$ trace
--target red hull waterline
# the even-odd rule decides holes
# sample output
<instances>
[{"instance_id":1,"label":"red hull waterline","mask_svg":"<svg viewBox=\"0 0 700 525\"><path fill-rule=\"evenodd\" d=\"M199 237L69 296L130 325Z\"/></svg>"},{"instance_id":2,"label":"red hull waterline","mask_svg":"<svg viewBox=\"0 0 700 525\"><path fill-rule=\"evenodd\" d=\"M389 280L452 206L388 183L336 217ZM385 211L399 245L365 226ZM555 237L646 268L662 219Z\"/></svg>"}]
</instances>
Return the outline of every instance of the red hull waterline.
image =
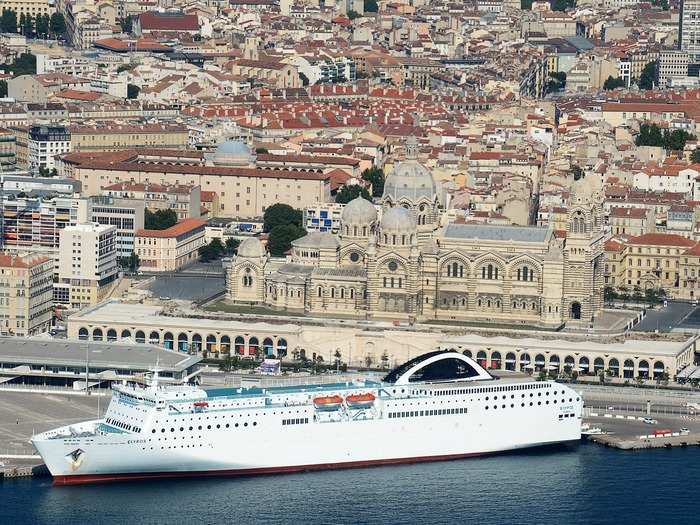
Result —
<instances>
[{"instance_id":1,"label":"red hull waterline","mask_svg":"<svg viewBox=\"0 0 700 525\"><path fill-rule=\"evenodd\" d=\"M304 472L308 471L329 470L357 468L376 466L462 459L477 456L485 455L489 453L469 453L461 454L388 459L324 464L298 465L293 466L205 471L187 471L99 474L71 475L53 476L54 485L74 485L94 483L119 482L133 480L164 479L186 477L207 477L246 476Z\"/></svg>"}]
</instances>

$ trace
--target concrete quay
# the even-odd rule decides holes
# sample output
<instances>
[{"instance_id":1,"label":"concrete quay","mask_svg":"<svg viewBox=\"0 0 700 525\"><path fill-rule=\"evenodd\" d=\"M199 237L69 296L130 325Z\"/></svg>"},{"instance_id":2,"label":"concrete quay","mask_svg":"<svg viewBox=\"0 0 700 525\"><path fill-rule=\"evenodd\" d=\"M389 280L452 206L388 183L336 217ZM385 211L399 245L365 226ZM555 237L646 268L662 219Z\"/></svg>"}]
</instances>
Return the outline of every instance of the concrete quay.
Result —
<instances>
[{"instance_id":1,"label":"concrete quay","mask_svg":"<svg viewBox=\"0 0 700 525\"><path fill-rule=\"evenodd\" d=\"M609 447L625 450L635 450L659 448L681 447L692 446L700 446L700 434L696 433L694 435L690 434L684 434L672 436L650 437L631 439L627 439L625 436L602 434L588 436L589 441Z\"/></svg>"}]
</instances>

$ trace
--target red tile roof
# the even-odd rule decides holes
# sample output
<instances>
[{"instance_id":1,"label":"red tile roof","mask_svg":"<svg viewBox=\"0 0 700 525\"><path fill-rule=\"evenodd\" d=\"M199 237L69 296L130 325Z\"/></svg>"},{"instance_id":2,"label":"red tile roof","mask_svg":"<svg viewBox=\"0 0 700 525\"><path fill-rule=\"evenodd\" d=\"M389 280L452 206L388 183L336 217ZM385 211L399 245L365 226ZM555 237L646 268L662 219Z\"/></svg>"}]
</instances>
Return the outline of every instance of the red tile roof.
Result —
<instances>
[{"instance_id":1,"label":"red tile roof","mask_svg":"<svg viewBox=\"0 0 700 525\"><path fill-rule=\"evenodd\" d=\"M610 217L621 218L629 218L640 219L646 217L647 213L647 210L643 208L633 208L613 207L610 211Z\"/></svg>"},{"instance_id":2,"label":"red tile roof","mask_svg":"<svg viewBox=\"0 0 700 525\"><path fill-rule=\"evenodd\" d=\"M674 246L683 247L690 247L695 245L695 242L679 235L658 233L650 233L630 238L627 244L640 245Z\"/></svg>"},{"instance_id":3,"label":"red tile roof","mask_svg":"<svg viewBox=\"0 0 700 525\"><path fill-rule=\"evenodd\" d=\"M164 238L172 238L195 230L204 226L207 222L199 219L190 218L180 221L171 227L163 230L139 229L137 232L137 237Z\"/></svg>"},{"instance_id":4,"label":"red tile roof","mask_svg":"<svg viewBox=\"0 0 700 525\"><path fill-rule=\"evenodd\" d=\"M30 268L52 260L47 257L41 256L20 256L3 253L0 253L0 267L23 268Z\"/></svg>"},{"instance_id":5,"label":"red tile roof","mask_svg":"<svg viewBox=\"0 0 700 525\"><path fill-rule=\"evenodd\" d=\"M199 31L199 26L197 15L171 14L162 14L157 12L149 11L140 15L139 22L142 30L155 31Z\"/></svg>"}]
</instances>

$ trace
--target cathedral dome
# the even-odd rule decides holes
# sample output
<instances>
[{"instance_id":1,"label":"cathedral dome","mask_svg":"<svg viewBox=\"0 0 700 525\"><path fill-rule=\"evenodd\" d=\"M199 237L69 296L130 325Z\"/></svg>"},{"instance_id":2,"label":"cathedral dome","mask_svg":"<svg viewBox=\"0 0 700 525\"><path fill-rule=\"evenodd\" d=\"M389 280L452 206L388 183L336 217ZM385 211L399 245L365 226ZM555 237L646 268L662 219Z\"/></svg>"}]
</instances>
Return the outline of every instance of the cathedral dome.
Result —
<instances>
[{"instance_id":1,"label":"cathedral dome","mask_svg":"<svg viewBox=\"0 0 700 525\"><path fill-rule=\"evenodd\" d=\"M239 246L236 254L240 257L253 258L257 258L265 256L265 249L260 240L256 237L246 238Z\"/></svg>"},{"instance_id":2,"label":"cathedral dome","mask_svg":"<svg viewBox=\"0 0 700 525\"><path fill-rule=\"evenodd\" d=\"M218 145L213 155L213 160L215 164L234 165L248 165L254 161L254 155L248 145L240 141L230 140Z\"/></svg>"},{"instance_id":3,"label":"cathedral dome","mask_svg":"<svg viewBox=\"0 0 700 525\"><path fill-rule=\"evenodd\" d=\"M341 223L344 225L368 225L377 220L377 211L373 204L367 200L361 197L357 197L349 202L343 209L341 216Z\"/></svg>"},{"instance_id":4,"label":"cathedral dome","mask_svg":"<svg viewBox=\"0 0 700 525\"><path fill-rule=\"evenodd\" d=\"M416 222L414 217L409 211L402 207L394 207L386 210L383 215L380 224L380 226L382 233L413 233L416 229Z\"/></svg>"},{"instance_id":5,"label":"cathedral dome","mask_svg":"<svg viewBox=\"0 0 700 525\"><path fill-rule=\"evenodd\" d=\"M415 159L409 159L398 164L392 171L387 178L384 187L383 198L388 198L395 202L404 199L414 202L421 198L426 198L433 200L437 192L435 183L430 171Z\"/></svg>"}]
</instances>

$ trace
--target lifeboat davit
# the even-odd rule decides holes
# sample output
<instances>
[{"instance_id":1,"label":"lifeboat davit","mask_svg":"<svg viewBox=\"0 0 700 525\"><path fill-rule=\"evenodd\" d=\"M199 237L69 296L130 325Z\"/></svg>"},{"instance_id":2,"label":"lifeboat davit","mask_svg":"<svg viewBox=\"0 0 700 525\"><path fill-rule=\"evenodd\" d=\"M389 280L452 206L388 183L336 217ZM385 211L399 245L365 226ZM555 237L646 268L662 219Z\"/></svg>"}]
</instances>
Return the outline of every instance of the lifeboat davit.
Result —
<instances>
[{"instance_id":1,"label":"lifeboat davit","mask_svg":"<svg viewBox=\"0 0 700 525\"><path fill-rule=\"evenodd\" d=\"M314 398L313 402L316 409L324 411L333 411L338 410L341 406L343 402L343 398L337 394L333 396L323 396Z\"/></svg>"},{"instance_id":2,"label":"lifeboat davit","mask_svg":"<svg viewBox=\"0 0 700 525\"><path fill-rule=\"evenodd\" d=\"M346 402L350 408L366 408L370 407L374 404L376 397L373 393L364 393L362 394L353 394L346 397Z\"/></svg>"}]
</instances>

